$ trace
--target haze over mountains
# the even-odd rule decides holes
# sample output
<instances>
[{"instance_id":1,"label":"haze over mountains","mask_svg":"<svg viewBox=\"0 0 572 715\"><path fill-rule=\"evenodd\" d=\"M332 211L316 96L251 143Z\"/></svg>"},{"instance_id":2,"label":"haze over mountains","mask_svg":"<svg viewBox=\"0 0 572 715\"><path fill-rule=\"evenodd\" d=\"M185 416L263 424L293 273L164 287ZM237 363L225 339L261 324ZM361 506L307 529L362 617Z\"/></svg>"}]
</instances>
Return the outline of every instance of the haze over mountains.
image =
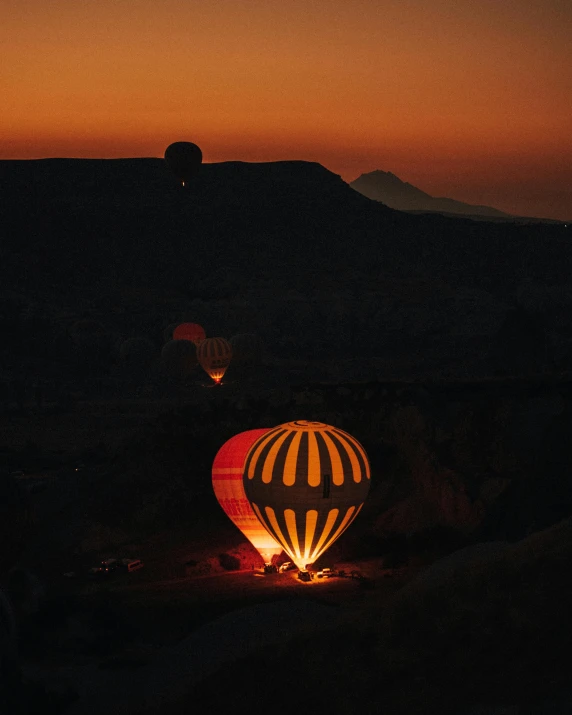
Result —
<instances>
[{"instance_id":1,"label":"haze over mountains","mask_svg":"<svg viewBox=\"0 0 572 715\"><path fill-rule=\"evenodd\" d=\"M401 211L422 212L431 212L445 214L461 215L473 218L485 218L491 220L514 220L522 217L516 217L491 207L482 205L474 205L446 197L434 197L407 182L403 181L393 173L378 170L361 175L349 184L355 190L371 199L381 202L387 206Z\"/></svg>"}]
</instances>

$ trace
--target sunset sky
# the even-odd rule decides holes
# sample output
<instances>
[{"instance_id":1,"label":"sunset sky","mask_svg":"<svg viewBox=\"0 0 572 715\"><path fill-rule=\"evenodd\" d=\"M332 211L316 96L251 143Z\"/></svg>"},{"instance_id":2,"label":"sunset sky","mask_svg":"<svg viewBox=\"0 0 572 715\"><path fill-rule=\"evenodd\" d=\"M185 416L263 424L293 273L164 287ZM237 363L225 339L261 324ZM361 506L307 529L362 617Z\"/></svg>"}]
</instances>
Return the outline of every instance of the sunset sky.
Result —
<instances>
[{"instance_id":1,"label":"sunset sky","mask_svg":"<svg viewBox=\"0 0 572 715\"><path fill-rule=\"evenodd\" d=\"M2 0L0 7L0 87L3 108L0 117L0 158L162 156L166 146L177 139L198 142L207 162L300 159L317 161L349 181L372 169L388 170L431 194L491 205L513 213L572 219L572 0Z\"/></svg>"}]
</instances>

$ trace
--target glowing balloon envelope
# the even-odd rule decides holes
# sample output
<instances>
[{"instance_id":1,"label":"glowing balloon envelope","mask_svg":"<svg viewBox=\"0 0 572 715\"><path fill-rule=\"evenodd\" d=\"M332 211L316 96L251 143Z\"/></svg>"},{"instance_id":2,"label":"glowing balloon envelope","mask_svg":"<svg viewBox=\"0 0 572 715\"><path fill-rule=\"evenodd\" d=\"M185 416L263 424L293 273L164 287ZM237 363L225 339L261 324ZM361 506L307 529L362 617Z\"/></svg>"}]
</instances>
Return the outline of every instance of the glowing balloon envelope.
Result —
<instances>
[{"instance_id":1,"label":"glowing balloon envelope","mask_svg":"<svg viewBox=\"0 0 572 715\"><path fill-rule=\"evenodd\" d=\"M278 426L258 438L249 451L245 461L243 480L245 492L253 510L261 522L300 569L316 561L352 523L363 506L370 487L370 468L365 450L355 438L340 429L319 422L295 421Z\"/></svg>"},{"instance_id":2,"label":"glowing balloon envelope","mask_svg":"<svg viewBox=\"0 0 572 715\"><path fill-rule=\"evenodd\" d=\"M269 428L245 431L236 435L226 442L218 451L212 466L212 481L214 492L219 503L231 521L235 524L261 555L265 563L271 563L273 555L278 555L282 552L282 548L263 526L250 506L245 493L242 479L244 463L248 450L257 439L269 431Z\"/></svg>"},{"instance_id":3,"label":"glowing balloon envelope","mask_svg":"<svg viewBox=\"0 0 572 715\"><path fill-rule=\"evenodd\" d=\"M220 383L224 374L230 363L232 355L232 348L229 342L223 338L208 338L199 343L197 347L197 360L201 366L214 381L217 385Z\"/></svg>"},{"instance_id":4,"label":"glowing balloon envelope","mask_svg":"<svg viewBox=\"0 0 572 715\"><path fill-rule=\"evenodd\" d=\"M182 323L173 329L172 339L177 340L186 340L191 341L197 345L204 340L206 336L204 328L198 324L192 323Z\"/></svg>"},{"instance_id":5,"label":"glowing balloon envelope","mask_svg":"<svg viewBox=\"0 0 572 715\"><path fill-rule=\"evenodd\" d=\"M182 182L183 186L198 172L202 162L202 151L195 143L181 141L170 144L165 151L164 158L167 165L173 174Z\"/></svg>"}]
</instances>

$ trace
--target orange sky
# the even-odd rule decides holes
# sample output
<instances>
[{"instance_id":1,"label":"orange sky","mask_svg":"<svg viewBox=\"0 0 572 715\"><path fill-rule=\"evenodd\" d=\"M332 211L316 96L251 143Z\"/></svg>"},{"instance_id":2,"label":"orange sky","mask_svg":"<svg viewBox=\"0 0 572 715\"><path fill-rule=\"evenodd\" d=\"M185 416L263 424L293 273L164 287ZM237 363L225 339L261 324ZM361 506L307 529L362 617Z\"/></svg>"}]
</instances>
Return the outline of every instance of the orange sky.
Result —
<instances>
[{"instance_id":1,"label":"orange sky","mask_svg":"<svg viewBox=\"0 0 572 715\"><path fill-rule=\"evenodd\" d=\"M347 180L377 168L386 170L430 193L493 206L515 213L572 219L572 0L163 0L2 0L0 7L0 87L3 109L0 115L0 158L160 156L172 140L191 140L202 146L205 161L302 159L318 161Z\"/></svg>"}]
</instances>

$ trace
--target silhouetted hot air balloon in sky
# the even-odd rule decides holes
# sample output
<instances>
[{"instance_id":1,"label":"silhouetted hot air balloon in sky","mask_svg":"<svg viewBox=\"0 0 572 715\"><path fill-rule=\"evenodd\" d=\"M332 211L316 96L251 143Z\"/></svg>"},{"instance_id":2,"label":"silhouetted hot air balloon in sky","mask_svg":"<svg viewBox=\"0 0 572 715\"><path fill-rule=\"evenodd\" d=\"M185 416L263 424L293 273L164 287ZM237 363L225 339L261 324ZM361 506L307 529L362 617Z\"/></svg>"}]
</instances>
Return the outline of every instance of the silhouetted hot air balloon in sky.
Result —
<instances>
[{"instance_id":1,"label":"silhouetted hot air balloon in sky","mask_svg":"<svg viewBox=\"0 0 572 715\"><path fill-rule=\"evenodd\" d=\"M220 384L223 376L230 363L232 355L232 349L230 343L224 338L217 337L215 338L208 338L199 343L197 347L197 360L201 366L213 380L216 384Z\"/></svg>"},{"instance_id":2,"label":"silhouetted hot air balloon in sky","mask_svg":"<svg viewBox=\"0 0 572 715\"><path fill-rule=\"evenodd\" d=\"M340 429L319 422L295 421L278 426L258 438L249 450L244 467L244 484L245 492L254 512L273 537L280 543L296 565L301 569L316 561L349 526L362 508L370 487L370 468L365 450L355 438Z\"/></svg>"},{"instance_id":3,"label":"silhouetted hot air balloon in sky","mask_svg":"<svg viewBox=\"0 0 572 715\"><path fill-rule=\"evenodd\" d=\"M279 555L282 551L282 546L272 537L261 523L250 506L245 493L243 483L243 470L245 459L249 449L258 438L268 432L270 428L262 428L239 433L223 444L215 456L212 468L212 481L214 492L219 503L227 515L259 552L265 563L271 563L273 555Z\"/></svg>"},{"instance_id":4,"label":"silhouetted hot air balloon in sky","mask_svg":"<svg viewBox=\"0 0 572 715\"><path fill-rule=\"evenodd\" d=\"M183 323L176 326L172 334L172 338L175 340L186 340L191 341L198 345L201 341L205 339L206 335L204 328L198 324L194 323Z\"/></svg>"},{"instance_id":5,"label":"silhouetted hot air balloon in sky","mask_svg":"<svg viewBox=\"0 0 572 715\"><path fill-rule=\"evenodd\" d=\"M202 150L195 144L190 142L180 141L169 145L165 151L164 158L167 165L173 174L182 182L183 186L191 180L197 174L202 162Z\"/></svg>"}]
</instances>

